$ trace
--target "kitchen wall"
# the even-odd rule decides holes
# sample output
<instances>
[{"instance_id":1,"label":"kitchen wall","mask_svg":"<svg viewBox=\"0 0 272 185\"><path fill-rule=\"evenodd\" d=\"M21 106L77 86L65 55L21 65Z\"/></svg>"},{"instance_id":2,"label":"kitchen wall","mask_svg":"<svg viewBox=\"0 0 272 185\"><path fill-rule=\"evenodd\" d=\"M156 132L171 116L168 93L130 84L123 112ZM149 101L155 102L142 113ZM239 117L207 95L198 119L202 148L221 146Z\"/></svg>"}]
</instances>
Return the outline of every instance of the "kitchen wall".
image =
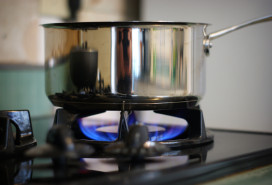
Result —
<instances>
[{"instance_id":1,"label":"kitchen wall","mask_svg":"<svg viewBox=\"0 0 272 185\"><path fill-rule=\"evenodd\" d=\"M79 12L78 13L78 21L84 22L87 21L122 21L133 20L138 19L139 0L81 0L81 8Z\"/></svg>"},{"instance_id":2,"label":"kitchen wall","mask_svg":"<svg viewBox=\"0 0 272 185\"><path fill-rule=\"evenodd\" d=\"M39 16L38 11L39 5L39 1L35 0L24 1L16 0L2 0L0 3L0 53L0 63L11 64L29 64L34 65L43 63L41 57L42 53L39 35Z\"/></svg>"},{"instance_id":3,"label":"kitchen wall","mask_svg":"<svg viewBox=\"0 0 272 185\"><path fill-rule=\"evenodd\" d=\"M43 49L42 42L43 38L41 34L39 11L39 1L35 0L22 1L18 0L2 0L0 3L0 77L0 110L20 110L25 109L30 110L31 118L49 115L53 113L52 106L45 94L45 90L43 62Z\"/></svg>"},{"instance_id":4,"label":"kitchen wall","mask_svg":"<svg viewBox=\"0 0 272 185\"><path fill-rule=\"evenodd\" d=\"M201 102L201 106L204 112L205 119L207 127L241 130L268 132L272 132L272 52L272 22L255 25L235 32L213 41L214 46L211 50L211 54L207 59L207 77L206 94ZM211 23L208 29L208 33L255 18L267 15L272 14L272 0L227 0L146 0L141 0L141 11L140 15L142 20L160 20L198 22Z\"/></svg>"}]
</instances>

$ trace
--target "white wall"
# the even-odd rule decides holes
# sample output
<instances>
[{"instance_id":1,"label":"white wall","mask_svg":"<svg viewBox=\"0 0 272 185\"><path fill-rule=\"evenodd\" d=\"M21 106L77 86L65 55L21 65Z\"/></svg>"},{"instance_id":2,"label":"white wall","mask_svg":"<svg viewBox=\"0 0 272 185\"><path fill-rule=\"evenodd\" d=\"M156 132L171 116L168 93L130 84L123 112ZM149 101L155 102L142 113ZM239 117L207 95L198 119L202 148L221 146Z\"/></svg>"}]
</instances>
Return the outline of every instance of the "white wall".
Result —
<instances>
[{"instance_id":1,"label":"white wall","mask_svg":"<svg viewBox=\"0 0 272 185\"><path fill-rule=\"evenodd\" d=\"M266 23L258 24L235 32L213 41L214 46L211 50L211 54L207 59L207 78L206 93L201 103L202 108L204 112L205 119L207 127L268 132L272 132L272 21ZM208 30L210 32L214 31L252 19L267 15L272 14L272 0L172 0L142 0L141 7L141 20L161 20L212 23Z\"/></svg>"}]
</instances>

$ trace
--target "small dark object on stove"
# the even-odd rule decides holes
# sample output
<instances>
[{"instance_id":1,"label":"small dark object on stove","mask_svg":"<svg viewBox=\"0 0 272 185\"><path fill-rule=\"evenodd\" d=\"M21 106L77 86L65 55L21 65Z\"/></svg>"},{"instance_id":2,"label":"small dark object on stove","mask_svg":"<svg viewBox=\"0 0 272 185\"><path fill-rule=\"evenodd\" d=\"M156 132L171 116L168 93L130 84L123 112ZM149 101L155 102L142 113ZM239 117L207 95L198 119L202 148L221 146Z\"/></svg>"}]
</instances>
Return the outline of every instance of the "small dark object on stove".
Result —
<instances>
[{"instance_id":1,"label":"small dark object on stove","mask_svg":"<svg viewBox=\"0 0 272 185\"><path fill-rule=\"evenodd\" d=\"M109 145L105 148L105 152L115 155L120 156L135 159L142 159L146 157L156 156L166 152L170 149L165 145L155 142L149 141L148 131L147 127L141 124L136 124L138 125L132 125L129 130L129 132L125 141L120 141Z\"/></svg>"},{"instance_id":2,"label":"small dark object on stove","mask_svg":"<svg viewBox=\"0 0 272 185\"><path fill-rule=\"evenodd\" d=\"M28 157L32 157L51 158L60 158L75 159L83 157L87 157L91 155L94 151L92 147L88 145L84 144L74 143L74 140L71 129L63 125L54 125L49 131L47 135L47 142L46 144L26 151L25 155Z\"/></svg>"},{"instance_id":3,"label":"small dark object on stove","mask_svg":"<svg viewBox=\"0 0 272 185\"><path fill-rule=\"evenodd\" d=\"M0 111L0 156L8 156L8 157L22 154L22 152L34 146L36 146L36 141L33 134L31 121L29 111L27 110L22 110L18 111ZM15 129L11 129L13 125Z\"/></svg>"}]
</instances>

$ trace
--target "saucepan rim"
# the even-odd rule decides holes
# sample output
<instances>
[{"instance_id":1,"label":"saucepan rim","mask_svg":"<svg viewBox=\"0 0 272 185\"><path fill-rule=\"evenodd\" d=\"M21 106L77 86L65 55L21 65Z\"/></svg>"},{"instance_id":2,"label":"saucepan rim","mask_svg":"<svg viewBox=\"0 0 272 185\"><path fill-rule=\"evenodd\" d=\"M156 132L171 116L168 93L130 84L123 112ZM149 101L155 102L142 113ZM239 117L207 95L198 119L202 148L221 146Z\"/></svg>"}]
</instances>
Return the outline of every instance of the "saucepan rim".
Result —
<instances>
[{"instance_id":1,"label":"saucepan rim","mask_svg":"<svg viewBox=\"0 0 272 185\"><path fill-rule=\"evenodd\" d=\"M121 27L126 26L124 27L143 26L182 26L187 25L185 26L206 25L211 25L207 23L182 22L166 21L117 21L115 22L78 22L62 23L58 23L42 24L43 27L48 28L68 29L84 29L95 27Z\"/></svg>"}]
</instances>

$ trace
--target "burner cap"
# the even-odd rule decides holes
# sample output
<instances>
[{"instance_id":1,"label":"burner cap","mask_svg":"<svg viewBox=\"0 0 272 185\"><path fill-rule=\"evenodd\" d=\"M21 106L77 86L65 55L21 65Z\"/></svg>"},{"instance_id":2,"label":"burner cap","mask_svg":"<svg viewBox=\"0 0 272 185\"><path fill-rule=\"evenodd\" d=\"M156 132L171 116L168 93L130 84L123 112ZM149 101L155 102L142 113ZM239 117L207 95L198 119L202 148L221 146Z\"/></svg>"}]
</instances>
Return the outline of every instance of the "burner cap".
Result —
<instances>
[{"instance_id":1,"label":"burner cap","mask_svg":"<svg viewBox=\"0 0 272 185\"><path fill-rule=\"evenodd\" d=\"M114 143L106 147L105 150L108 153L115 155L124 157L137 158L141 158L154 156L159 155L169 150L170 149L166 146L156 142L149 141L148 131L147 127L141 124L137 124L130 127L129 132L125 140L126 141L122 141Z\"/></svg>"}]
</instances>

